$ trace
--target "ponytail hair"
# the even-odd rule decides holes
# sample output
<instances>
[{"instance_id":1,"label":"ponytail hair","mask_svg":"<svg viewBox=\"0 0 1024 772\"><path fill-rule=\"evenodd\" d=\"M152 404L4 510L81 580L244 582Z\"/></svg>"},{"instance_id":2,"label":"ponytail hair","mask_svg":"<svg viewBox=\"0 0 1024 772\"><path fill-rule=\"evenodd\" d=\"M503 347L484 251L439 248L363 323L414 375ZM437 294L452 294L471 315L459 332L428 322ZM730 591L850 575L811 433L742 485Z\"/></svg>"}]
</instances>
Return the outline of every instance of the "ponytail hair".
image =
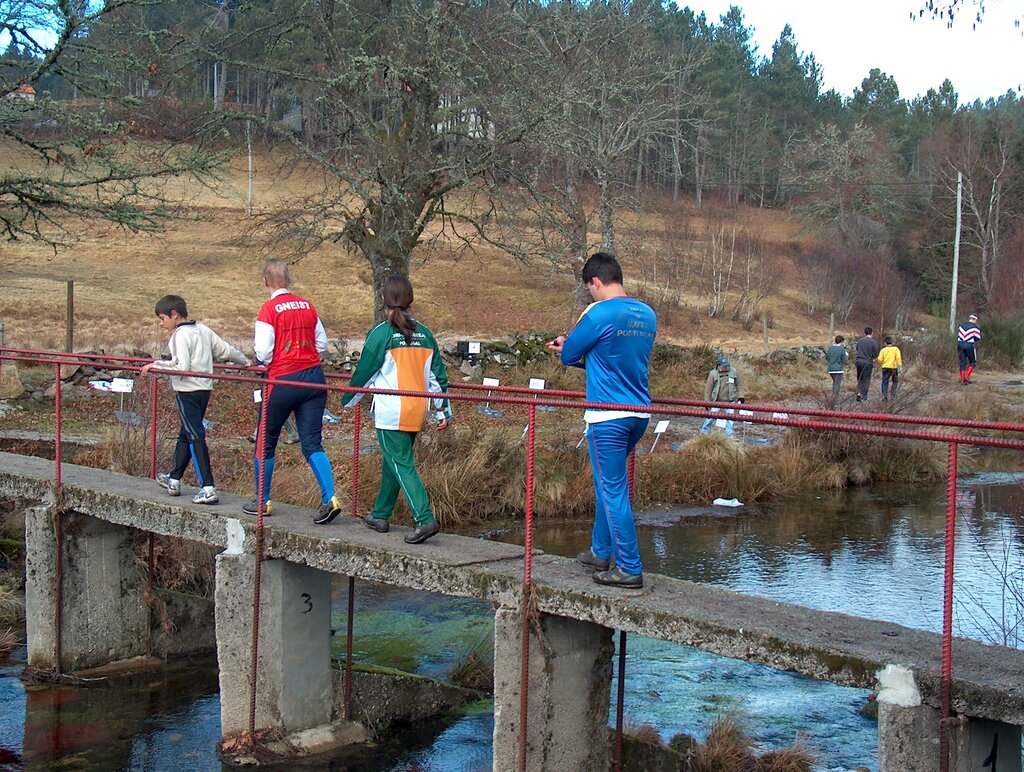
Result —
<instances>
[{"instance_id":1,"label":"ponytail hair","mask_svg":"<svg viewBox=\"0 0 1024 772\"><path fill-rule=\"evenodd\" d=\"M416 322L408 315L408 309L414 299L413 287L405 276L392 275L384 281L381 291L384 311L388 321L395 329L403 335L407 344L411 344L412 334L415 330Z\"/></svg>"}]
</instances>

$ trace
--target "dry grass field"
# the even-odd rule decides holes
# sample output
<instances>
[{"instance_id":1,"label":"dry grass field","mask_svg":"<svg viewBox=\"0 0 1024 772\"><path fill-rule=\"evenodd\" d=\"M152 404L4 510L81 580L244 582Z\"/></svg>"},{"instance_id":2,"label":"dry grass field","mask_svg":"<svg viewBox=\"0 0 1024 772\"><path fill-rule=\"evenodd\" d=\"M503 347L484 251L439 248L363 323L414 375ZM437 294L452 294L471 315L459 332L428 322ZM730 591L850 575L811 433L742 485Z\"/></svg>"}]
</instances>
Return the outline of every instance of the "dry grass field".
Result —
<instances>
[{"instance_id":1,"label":"dry grass field","mask_svg":"<svg viewBox=\"0 0 1024 772\"><path fill-rule=\"evenodd\" d=\"M275 254L270 241L245 215L246 158L236 157L217 182L206 186L184 178L166 184L165 193L182 203L182 217L157 234L134 234L89 223L72 223L73 244L58 251L30 242L6 242L0 249L0 312L9 345L48 348L64 345L65 280L75 281L75 348L118 345L152 349L164 341L151 310L155 299L174 292L187 298L192 315L243 346L250 339L252 320L264 297L259 274L264 259ZM563 329L572 313L572 277L554 274L541 259L530 265L516 263L490 246L458 251L440 240L416 249L411 277L418 292L414 312L440 336L498 337L514 331ZM337 244L328 244L307 255L293 268L297 291L314 300L332 338L362 338L372 319L370 272L362 258ZM682 226L701 237L707 217L685 205L655 199L637 212L624 214L618 233L624 245L623 258L630 290L640 292L639 280L653 269L647 254L664 249L666 234ZM730 318L711 319L697 307L697 298L684 296L682 304L662 312L659 339L687 345L705 342L728 351L760 351L763 345L759 326L748 332ZM791 268L783 257L778 294L767 301L773 322L771 341L773 347L822 342L827 335L828 318L807 319ZM285 170L275 156L257 157L254 196L257 211L264 212L319 183L313 170ZM715 213L727 223L755 234L780 255L803 236L799 221L782 212L742 208ZM16 167L16 161L0 147L0 167ZM599 243L599 233L591 232L592 243Z\"/></svg>"}]
</instances>

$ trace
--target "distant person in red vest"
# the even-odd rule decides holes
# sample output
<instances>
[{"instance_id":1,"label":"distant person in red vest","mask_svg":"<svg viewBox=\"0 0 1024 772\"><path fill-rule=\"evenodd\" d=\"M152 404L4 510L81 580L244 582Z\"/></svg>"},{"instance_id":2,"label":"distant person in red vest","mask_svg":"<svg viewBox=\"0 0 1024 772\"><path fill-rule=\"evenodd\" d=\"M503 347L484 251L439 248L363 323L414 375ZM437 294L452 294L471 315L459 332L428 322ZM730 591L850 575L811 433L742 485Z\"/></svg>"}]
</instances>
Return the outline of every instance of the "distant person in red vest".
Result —
<instances>
[{"instance_id":1,"label":"distant person in red vest","mask_svg":"<svg viewBox=\"0 0 1024 772\"><path fill-rule=\"evenodd\" d=\"M957 338L959 359L960 384L972 384L970 378L975 368L977 359L975 345L982 337L982 333L977 323L979 317L975 314L969 314L969 320L959 326Z\"/></svg>"}]
</instances>

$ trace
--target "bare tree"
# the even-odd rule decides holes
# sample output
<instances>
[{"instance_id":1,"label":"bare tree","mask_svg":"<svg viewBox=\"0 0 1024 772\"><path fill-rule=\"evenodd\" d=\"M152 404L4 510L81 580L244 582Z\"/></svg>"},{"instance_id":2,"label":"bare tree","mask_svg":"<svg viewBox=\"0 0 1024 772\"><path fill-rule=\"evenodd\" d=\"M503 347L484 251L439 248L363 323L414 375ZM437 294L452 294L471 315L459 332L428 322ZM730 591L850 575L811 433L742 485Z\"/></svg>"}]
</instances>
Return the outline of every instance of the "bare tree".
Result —
<instances>
[{"instance_id":1,"label":"bare tree","mask_svg":"<svg viewBox=\"0 0 1024 772\"><path fill-rule=\"evenodd\" d=\"M471 7L454 0L423 4L408 0L387 3L356 0L305 0L270 12L242 6L236 12L233 50L249 52L250 59L233 62L249 69L270 71L310 99L302 133L289 133L277 124L264 125L293 144L301 157L320 171L320 183L268 218L278 236L288 239L300 256L324 242L342 242L363 256L371 268L375 292L390 274L408 274L413 249L425 238L467 243L473 239L490 240L489 226L499 208L490 197L515 170L512 165L515 148L548 101L530 89L546 82L527 76L535 58L535 40L529 29L530 20L489 5ZM268 51L284 37L306 31L316 45L304 49L310 61L283 62ZM241 44L256 37L265 42L265 50L253 52Z\"/></svg>"},{"instance_id":2,"label":"bare tree","mask_svg":"<svg viewBox=\"0 0 1024 772\"><path fill-rule=\"evenodd\" d=\"M1014 121L997 110L986 115L962 115L955 125L953 136L953 146L942 170L945 184L952 192L956 190L957 173L963 174L963 201L966 214L963 230L964 241L974 246L978 253L977 276L983 298L988 305L993 301L995 282L999 275L1001 253L1000 238L1007 214L1004 207L1004 193L1014 169L1013 154L1021 136L1015 129Z\"/></svg>"},{"instance_id":3,"label":"bare tree","mask_svg":"<svg viewBox=\"0 0 1024 772\"><path fill-rule=\"evenodd\" d=\"M735 226L728 228L723 222L712 222L709 227L709 236L701 262L701 275L705 282L703 291L707 306L707 315L713 317L719 315L725 306L727 296L731 286L736 255L737 233Z\"/></svg>"},{"instance_id":4,"label":"bare tree","mask_svg":"<svg viewBox=\"0 0 1024 772\"><path fill-rule=\"evenodd\" d=\"M124 68L139 66L131 58L94 43L93 38L123 12L144 0L109 0L102 4L40 0L0 1L0 40L8 40L8 48L0 57L0 144L20 160L0 173L0 231L9 239L27 238L58 246L71 242L83 222L107 222L132 231L155 231L176 214L174 201L162 193L160 181L183 175L210 176L222 160L193 143L178 145L138 141L135 127L145 122L146 104L124 101L118 78ZM57 90L97 100L87 104L54 97Z\"/></svg>"}]
</instances>

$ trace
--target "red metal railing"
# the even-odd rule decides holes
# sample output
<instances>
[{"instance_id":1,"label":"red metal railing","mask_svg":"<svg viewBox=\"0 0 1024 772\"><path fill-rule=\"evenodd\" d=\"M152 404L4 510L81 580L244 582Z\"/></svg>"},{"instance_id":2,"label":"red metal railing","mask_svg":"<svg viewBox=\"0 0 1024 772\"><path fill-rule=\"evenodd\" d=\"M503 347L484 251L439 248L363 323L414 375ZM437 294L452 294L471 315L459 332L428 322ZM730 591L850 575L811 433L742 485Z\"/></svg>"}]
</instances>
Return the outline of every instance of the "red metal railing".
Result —
<instances>
[{"instance_id":1,"label":"red metal railing","mask_svg":"<svg viewBox=\"0 0 1024 772\"><path fill-rule=\"evenodd\" d=\"M903 427L913 426L1024 434L1024 424L871 413L856 413L752 404L743 406L750 414L739 419L747 422L818 431L830 431L948 443L949 451L947 474L947 504L941 690L940 770L948 770L952 631L953 563L956 502L957 451L959 445L1024 450L1024 440ZM447 399L469 402L491 402L525 406L528 410L525 540L523 578L520 745L519 767L525 769L527 760L529 635L532 601L533 500L537 407L542 405L578 409L636 410L638 406L583 402L579 391L533 390L522 386L486 387L474 384L452 384ZM62 452L61 366L100 364L115 370L136 371L152 360L135 357L112 357L0 347L0 363L11 361L56 365L55 498L57 502L57 579L56 642L58 669L61 661L61 586L60 497ZM255 730L256 681L265 475L263 438L266 426L265 399L261 406L257 450L261 470L258 484L250 716L250 734ZM217 380L261 385L268 393L276 384L346 393L362 393L437 398L437 393L376 389L363 389L329 383L323 385L264 378L259 368L249 368L247 375L230 374L247 368L220 366L213 376ZM706 417L706 409L718 405L702 401L658 397L642 409L664 416ZM619 677L616 703L616 738L613 763L621 769L621 742L626 636L622 631L619 642ZM354 611L354 577L349 578L344 715L351 716L352 623ZM357 514L361 411L358 405L355 411L352 470L353 491L352 514ZM150 431L150 476L155 478L157 402L155 380L151 392ZM629 457L629 487L633 493L635 458ZM211 377L208 373L179 372L175 374ZM330 381L344 380L347 376L329 374ZM804 418L779 417L780 413Z\"/></svg>"}]
</instances>

